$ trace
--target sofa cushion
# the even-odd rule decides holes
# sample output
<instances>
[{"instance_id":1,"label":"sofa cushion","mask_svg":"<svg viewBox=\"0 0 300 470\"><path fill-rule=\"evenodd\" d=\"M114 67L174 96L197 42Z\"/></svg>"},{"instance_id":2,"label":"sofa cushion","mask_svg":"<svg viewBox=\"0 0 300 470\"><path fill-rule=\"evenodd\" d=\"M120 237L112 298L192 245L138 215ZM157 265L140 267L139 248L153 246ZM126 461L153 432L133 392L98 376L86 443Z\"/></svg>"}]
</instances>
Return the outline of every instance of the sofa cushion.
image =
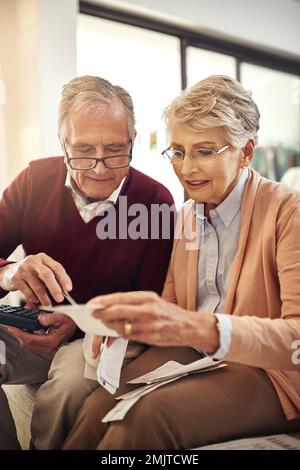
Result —
<instances>
[{"instance_id":1,"label":"sofa cushion","mask_svg":"<svg viewBox=\"0 0 300 470\"><path fill-rule=\"evenodd\" d=\"M12 414L15 420L18 438L22 449L28 449L30 442L30 429L31 417L33 408L35 401L35 396L39 386L38 384L36 385L3 385L3 389L7 396Z\"/></svg>"}]
</instances>

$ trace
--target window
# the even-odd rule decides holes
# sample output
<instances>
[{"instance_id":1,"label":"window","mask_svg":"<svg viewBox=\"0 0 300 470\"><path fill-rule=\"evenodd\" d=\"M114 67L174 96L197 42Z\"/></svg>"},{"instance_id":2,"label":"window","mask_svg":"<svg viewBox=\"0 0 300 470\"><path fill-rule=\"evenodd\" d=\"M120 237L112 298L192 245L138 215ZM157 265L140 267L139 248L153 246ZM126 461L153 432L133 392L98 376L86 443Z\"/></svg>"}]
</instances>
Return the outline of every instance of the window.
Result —
<instances>
[{"instance_id":1,"label":"window","mask_svg":"<svg viewBox=\"0 0 300 470\"><path fill-rule=\"evenodd\" d=\"M226 75L239 79L245 87L251 90L261 112L261 128L259 132L259 144L256 150L253 165L262 175L272 179L280 180L288 168L300 165L300 63L292 59L283 58L271 53L255 49L248 46L210 37L172 24L132 14L109 9L92 3L80 2L80 9L78 35L78 74L97 74L127 88L133 98L136 111L138 135L134 151L133 166L148 174L166 185L173 194L177 207L183 202L183 191L169 164L161 158L160 152L168 144L161 115L164 108L180 91L183 86L189 86L212 74Z\"/></svg>"},{"instance_id":2,"label":"window","mask_svg":"<svg viewBox=\"0 0 300 470\"><path fill-rule=\"evenodd\" d=\"M190 86L205 78L210 75L227 75L233 78L236 78L236 60L230 56L193 47L187 47L187 84Z\"/></svg>"},{"instance_id":3,"label":"window","mask_svg":"<svg viewBox=\"0 0 300 470\"><path fill-rule=\"evenodd\" d=\"M280 180L285 172L290 168L300 164L299 158L300 146L300 106L296 94L299 81L296 76L281 72L249 64L242 63L241 66L241 83L248 89L252 91L253 97L257 104L261 114L258 146L256 150L256 154L252 164L262 175L273 179Z\"/></svg>"},{"instance_id":4,"label":"window","mask_svg":"<svg viewBox=\"0 0 300 470\"><path fill-rule=\"evenodd\" d=\"M137 123L137 137L134 148L133 161L132 165L165 185L173 195L178 208L182 205L184 196L182 187L174 173L171 165L160 156L167 144L164 124L161 118L163 110L175 96L180 93L180 44L177 38L139 28L85 15L80 15L78 30L78 75L90 74L101 76L127 89L132 96L135 108Z\"/></svg>"}]
</instances>

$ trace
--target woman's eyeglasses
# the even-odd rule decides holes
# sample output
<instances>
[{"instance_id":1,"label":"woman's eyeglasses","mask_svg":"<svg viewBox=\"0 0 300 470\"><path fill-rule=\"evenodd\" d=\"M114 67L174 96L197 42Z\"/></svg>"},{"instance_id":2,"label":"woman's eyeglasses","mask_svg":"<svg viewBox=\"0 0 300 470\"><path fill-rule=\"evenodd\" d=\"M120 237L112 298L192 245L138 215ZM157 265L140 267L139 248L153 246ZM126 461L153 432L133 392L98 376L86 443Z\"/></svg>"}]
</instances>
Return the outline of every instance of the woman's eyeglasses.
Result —
<instances>
[{"instance_id":1,"label":"woman's eyeglasses","mask_svg":"<svg viewBox=\"0 0 300 470\"><path fill-rule=\"evenodd\" d=\"M190 152L184 152L180 150L169 148L162 152L163 157L169 161L173 164L179 164L183 162L185 155L189 155L192 160L196 162L200 162L205 160L209 160L212 157L219 154L229 148L231 144L227 144L220 149L216 150L205 148L201 148L195 149Z\"/></svg>"}]
</instances>

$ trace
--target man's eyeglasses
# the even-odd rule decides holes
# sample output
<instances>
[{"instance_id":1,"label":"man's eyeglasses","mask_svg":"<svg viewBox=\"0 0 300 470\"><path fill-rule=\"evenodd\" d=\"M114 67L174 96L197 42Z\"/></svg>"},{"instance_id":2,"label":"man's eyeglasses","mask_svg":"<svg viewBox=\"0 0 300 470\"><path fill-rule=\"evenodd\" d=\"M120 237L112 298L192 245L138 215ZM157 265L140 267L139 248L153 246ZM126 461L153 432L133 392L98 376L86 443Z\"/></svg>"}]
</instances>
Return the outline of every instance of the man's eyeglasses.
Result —
<instances>
[{"instance_id":1,"label":"man's eyeglasses","mask_svg":"<svg viewBox=\"0 0 300 470\"><path fill-rule=\"evenodd\" d=\"M70 156L66 149L64 144L64 149L66 156L68 165L74 170L86 170L95 168L99 162L103 162L104 166L107 168L114 169L128 167L132 159L132 141L130 141L130 149L129 154L124 154L112 155L108 157L97 158L91 157L80 157L73 154Z\"/></svg>"},{"instance_id":2,"label":"man's eyeglasses","mask_svg":"<svg viewBox=\"0 0 300 470\"><path fill-rule=\"evenodd\" d=\"M210 149L204 148L195 149L190 152L184 152L180 150L169 148L162 152L163 157L169 161L174 165L182 163L184 159L185 155L189 155L192 160L199 163L203 161L206 161L215 156L226 150L226 149L230 147L230 143L217 150Z\"/></svg>"}]
</instances>

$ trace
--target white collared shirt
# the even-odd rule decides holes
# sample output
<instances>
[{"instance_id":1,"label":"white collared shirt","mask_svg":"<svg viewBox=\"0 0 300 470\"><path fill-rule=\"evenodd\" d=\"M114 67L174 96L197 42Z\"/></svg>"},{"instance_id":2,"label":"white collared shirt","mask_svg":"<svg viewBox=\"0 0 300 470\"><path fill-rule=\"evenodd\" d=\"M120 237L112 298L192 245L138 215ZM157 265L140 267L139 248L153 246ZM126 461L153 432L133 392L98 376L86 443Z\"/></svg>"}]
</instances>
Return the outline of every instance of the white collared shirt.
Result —
<instances>
[{"instance_id":1,"label":"white collared shirt","mask_svg":"<svg viewBox=\"0 0 300 470\"><path fill-rule=\"evenodd\" d=\"M110 205L115 205L117 201L122 188L126 177L123 178L120 184L112 193L108 198L102 201L91 202L78 191L69 172L67 172L65 183L65 187L67 187L71 192L73 199L78 210L84 222L87 223L97 216L102 214Z\"/></svg>"},{"instance_id":2,"label":"white collared shirt","mask_svg":"<svg viewBox=\"0 0 300 470\"><path fill-rule=\"evenodd\" d=\"M229 351L231 345L232 335L232 322L229 316L225 314L223 310L228 289L230 270L238 248L240 232L240 212L244 190L248 177L248 170L244 168L237 183L227 197L215 209L210 211L210 217L211 221L210 223L204 213L204 203L198 202L195 207L196 211L196 219L201 228L200 253L198 267L197 311L214 312L218 318L220 329L220 346L213 356L215 359L222 359Z\"/></svg>"}]
</instances>

